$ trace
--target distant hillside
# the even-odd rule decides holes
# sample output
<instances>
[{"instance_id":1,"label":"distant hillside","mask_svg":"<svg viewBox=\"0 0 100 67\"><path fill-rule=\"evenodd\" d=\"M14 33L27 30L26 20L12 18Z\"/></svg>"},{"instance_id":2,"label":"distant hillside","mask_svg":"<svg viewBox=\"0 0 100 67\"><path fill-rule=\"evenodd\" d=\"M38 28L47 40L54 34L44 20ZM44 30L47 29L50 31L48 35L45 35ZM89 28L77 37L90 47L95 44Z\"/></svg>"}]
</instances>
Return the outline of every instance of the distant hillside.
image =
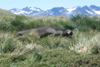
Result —
<instances>
[{"instance_id":1,"label":"distant hillside","mask_svg":"<svg viewBox=\"0 0 100 67\"><path fill-rule=\"evenodd\" d=\"M1 9L0 10L0 16L14 16L15 14L7 10Z\"/></svg>"}]
</instances>

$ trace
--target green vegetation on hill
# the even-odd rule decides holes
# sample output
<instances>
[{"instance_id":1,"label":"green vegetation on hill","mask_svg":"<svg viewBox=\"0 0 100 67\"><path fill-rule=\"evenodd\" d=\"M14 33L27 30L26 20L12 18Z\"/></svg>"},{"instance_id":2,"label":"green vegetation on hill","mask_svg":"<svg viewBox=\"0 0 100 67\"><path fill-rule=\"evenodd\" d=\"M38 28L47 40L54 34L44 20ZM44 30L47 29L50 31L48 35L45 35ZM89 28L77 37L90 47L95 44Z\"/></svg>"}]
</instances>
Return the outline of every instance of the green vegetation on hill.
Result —
<instances>
[{"instance_id":1,"label":"green vegetation on hill","mask_svg":"<svg viewBox=\"0 0 100 67\"><path fill-rule=\"evenodd\" d=\"M0 16L13 16L15 15L11 12L7 10L1 9L0 10Z\"/></svg>"},{"instance_id":2,"label":"green vegetation on hill","mask_svg":"<svg viewBox=\"0 0 100 67\"><path fill-rule=\"evenodd\" d=\"M100 27L100 18L98 17L91 17L78 15L72 18L60 17L37 17L39 18L34 17L16 16L8 17L0 16L0 67L100 67L100 55L99 57L100 51L100 31L99 33ZM72 39L60 36L55 37L51 36L47 36L47 37L41 39L35 34L30 36L28 35L21 36L21 37L16 35L16 33L17 31L26 30L39 27L43 27L44 26L51 26L63 28L68 29L68 28L73 30L73 35Z\"/></svg>"}]
</instances>

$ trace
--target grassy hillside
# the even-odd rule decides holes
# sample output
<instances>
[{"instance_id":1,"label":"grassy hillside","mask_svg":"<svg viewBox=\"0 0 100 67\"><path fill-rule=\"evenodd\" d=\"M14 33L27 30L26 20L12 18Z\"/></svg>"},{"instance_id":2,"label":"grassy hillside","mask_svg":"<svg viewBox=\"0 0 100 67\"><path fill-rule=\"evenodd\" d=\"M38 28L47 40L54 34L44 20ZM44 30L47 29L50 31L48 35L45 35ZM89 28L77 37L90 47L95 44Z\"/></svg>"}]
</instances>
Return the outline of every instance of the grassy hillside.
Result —
<instances>
[{"instance_id":1,"label":"grassy hillside","mask_svg":"<svg viewBox=\"0 0 100 67\"><path fill-rule=\"evenodd\" d=\"M32 18L23 16L7 17L4 18L0 17L0 67L100 67L100 55L99 57L100 51L100 31L99 33L100 27L100 18L98 17L92 17L77 15L77 16L72 18L60 17L40 17L36 18L34 17ZM18 31L30 29L39 27L43 27L44 26L53 26L68 29L72 29L73 33L74 33L72 39L60 36L55 37L51 36L47 36L47 37L40 39L36 34L29 36L30 35L25 35L20 37L16 35L17 30Z\"/></svg>"},{"instance_id":2,"label":"grassy hillside","mask_svg":"<svg viewBox=\"0 0 100 67\"><path fill-rule=\"evenodd\" d=\"M15 15L11 12L7 10L1 9L0 10L0 16L13 16Z\"/></svg>"}]
</instances>

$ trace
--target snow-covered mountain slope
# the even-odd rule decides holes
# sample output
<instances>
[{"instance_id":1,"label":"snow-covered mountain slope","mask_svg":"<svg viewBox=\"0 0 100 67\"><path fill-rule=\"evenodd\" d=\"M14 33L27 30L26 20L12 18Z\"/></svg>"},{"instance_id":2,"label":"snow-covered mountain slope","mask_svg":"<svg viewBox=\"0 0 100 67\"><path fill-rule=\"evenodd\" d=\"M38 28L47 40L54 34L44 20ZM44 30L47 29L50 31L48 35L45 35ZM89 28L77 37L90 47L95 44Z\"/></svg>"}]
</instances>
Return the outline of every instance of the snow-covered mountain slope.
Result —
<instances>
[{"instance_id":1,"label":"snow-covered mountain slope","mask_svg":"<svg viewBox=\"0 0 100 67\"><path fill-rule=\"evenodd\" d=\"M44 11L39 8L33 7L35 8L30 7L26 7L22 9L19 9L15 8L8 10L14 13L15 14L22 15L31 16L32 15L33 16L38 13L42 12Z\"/></svg>"},{"instance_id":2,"label":"snow-covered mountain slope","mask_svg":"<svg viewBox=\"0 0 100 67\"><path fill-rule=\"evenodd\" d=\"M45 11L39 8L33 7L35 8L30 7L26 7L22 9L19 9L15 8L8 10L10 11L14 13L14 14L23 15L29 16L32 17L41 17L54 16L60 16L71 17L71 16L79 14L91 16L100 16L100 7L93 5L89 6L85 6L81 7L80 6L71 8L67 8L67 9L63 7L55 7L49 10L47 10Z\"/></svg>"}]
</instances>

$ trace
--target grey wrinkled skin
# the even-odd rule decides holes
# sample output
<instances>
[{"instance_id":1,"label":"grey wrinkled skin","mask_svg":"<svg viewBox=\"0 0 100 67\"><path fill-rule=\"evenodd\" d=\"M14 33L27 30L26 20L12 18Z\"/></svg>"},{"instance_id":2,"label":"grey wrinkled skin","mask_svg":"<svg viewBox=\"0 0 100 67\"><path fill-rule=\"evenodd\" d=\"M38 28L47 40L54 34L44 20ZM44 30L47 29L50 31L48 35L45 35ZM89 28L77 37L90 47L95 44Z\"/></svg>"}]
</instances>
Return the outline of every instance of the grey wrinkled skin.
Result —
<instances>
[{"instance_id":1,"label":"grey wrinkled skin","mask_svg":"<svg viewBox=\"0 0 100 67\"><path fill-rule=\"evenodd\" d=\"M41 38L46 36L49 35L57 36L60 35L64 36L69 37L71 38L73 34L73 32L71 30L67 29L63 29L56 27L41 27L32 29L28 30L22 31L17 32L17 35L21 36L26 34L30 34L31 32L31 35L35 33L35 32L38 33L38 34L40 37Z\"/></svg>"}]
</instances>

